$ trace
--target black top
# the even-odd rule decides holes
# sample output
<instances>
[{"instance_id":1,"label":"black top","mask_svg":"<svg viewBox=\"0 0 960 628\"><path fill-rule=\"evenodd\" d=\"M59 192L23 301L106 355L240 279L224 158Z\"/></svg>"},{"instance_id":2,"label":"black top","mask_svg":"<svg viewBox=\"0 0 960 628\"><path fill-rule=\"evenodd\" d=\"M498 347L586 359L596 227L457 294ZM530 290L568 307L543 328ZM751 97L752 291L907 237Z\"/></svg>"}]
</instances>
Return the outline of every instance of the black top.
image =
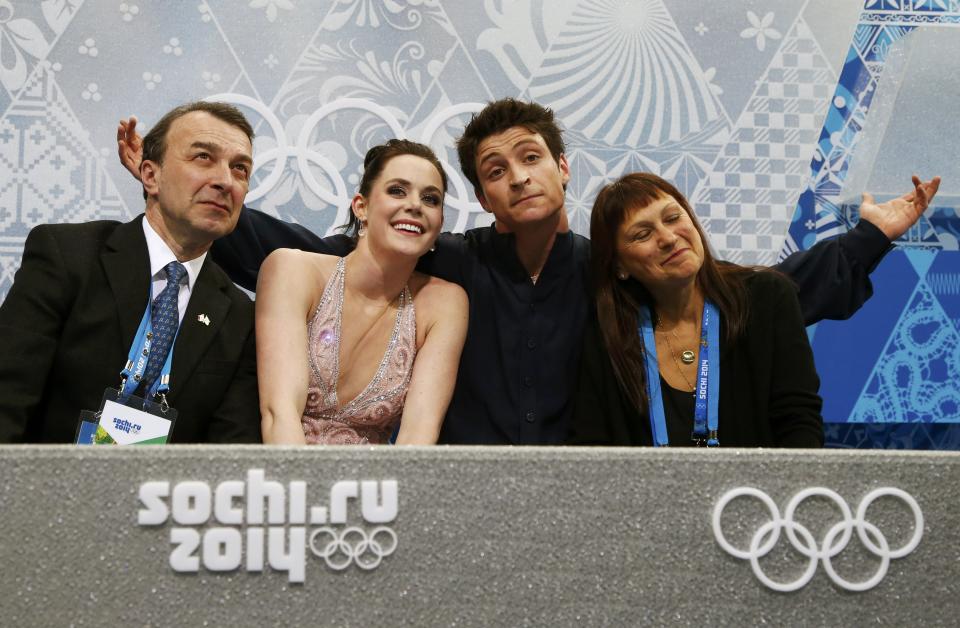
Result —
<instances>
[{"instance_id":1,"label":"black top","mask_svg":"<svg viewBox=\"0 0 960 628\"><path fill-rule=\"evenodd\" d=\"M724 339L724 324L721 320L720 385L718 432L720 446L822 447L823 437L819 381L794 290L789 281L777 273L759 272L746 279L750 308L745 333L731 346ZM637 410L620 387L594 316L585 338L573 420L573 442L578 444L627 446L652 444L652 433L647 409ZM689 446L693 422L692 394L662 389L670 446ZM690 403L686 408L672 407L675 396L678 403Z\"/></svg>"},{"instance_id":2,"label":"black top","mask_svg":"<svg viewBox=\"0 0 960 628\"><path fill-rule=\"evenodd\" d=\"M559 234L535 285L516 255L514 235L498 233L490 227L471 230L464 235L444 234L438 242L436 253L424 257L420 267L426 272L463 286L470 298L470 319L454 395L441 431L440 442L467 444L556 444L565 441L572 409L570 392L576 379L582 334L589 312L587 277L590 247L587 239L572 233Z\"/></svg>"},{"instance_id":3,"label":"black top","mask_svg":"<svg viewBox=\"0 0 960 628\"><path fill-rule=\"evenodd\" d=\"M493 228L478 228L463 234L442 234L435 253L423 256L419 270L462 285L470 298L470 320L455 391L441 433L441 442L472 444L548 444L564 442L569 427L582 338L592 303L588 288L589 240L572 233L559 235L536 285L532 283L516 255L513 235L496 233ZM826 318L846 318L852 315L872 293L868 273L891 244L875 226L863 222L846 234L789 257L779 269L799 279L805 320L810 323ZM293 248L341 256L352 250L353 242L342 234L321 239L303 227L285 222L246 207L233 234L215 242L211 254L238 284L253 290L262 260L276 248Z\"/></svg>"},{"instance_id":4,"label":"black top","mask_svg":"<svg viewBox=\"0 0 960 628\"><path fill-rule=\"evenodd\" d=\"M673 388L660 376L661 395L663 400L668 437L668 441L671 446L690 446L694 444L691 437L693 433L695 404L693 391L685 391Z\"/></svg>"}]
</instances>

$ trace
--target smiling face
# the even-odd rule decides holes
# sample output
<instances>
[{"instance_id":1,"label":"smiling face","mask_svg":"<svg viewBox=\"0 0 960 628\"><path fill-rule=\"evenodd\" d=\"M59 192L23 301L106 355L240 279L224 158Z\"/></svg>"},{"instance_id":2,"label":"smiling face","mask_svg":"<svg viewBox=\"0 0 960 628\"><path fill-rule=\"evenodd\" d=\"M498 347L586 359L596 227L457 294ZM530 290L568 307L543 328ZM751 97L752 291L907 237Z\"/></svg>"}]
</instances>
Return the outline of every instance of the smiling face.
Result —
<instances>
[{"instance_id":1,"label":"smiling face","mask_svg":"<svg viewBox=\"0 0 960 628\"><path fill-rule=\"evenodd\" d=\"M695 280L704 260L703 242L689 214L671 195L661 195L649 204L628 209L616 235L617 273L625 272L641 283L654 294L661 288L678 287Z\"/></svg>"},{"instance_id":2,"label":"smiling face","mask_svg":"<svg viewBox=\"0 0 960 628\"><path fill-rule=\"evenodd\" d=\"M522 230L526 225L537 224L556 216L564 208L564 186L569 180L569 169L565 156L561 155L558 161L554 159L543 138L538 134L518 126L487 137L478 145L476 156L476 167L482 193L479 200L484 209L494 214L498 222L512 231Z\"/></svg>"},{"instance_id":3,"label":"smiling face","mask_svg":"<svg viewBox=\"0 0 960 628\"><path fill-rule=\"evenodd\" d=\"M244 131L204 111L194 111L177 118L166 134L166 148L162 162L144 161L141 172L147 196L147 217L158 233L176 250L170 239L184 249L207 248L216 239L232 232L236 225L249 184L249 177L252 164L252 145Z\"/></svg>"},{"instance_id":4,"label":"smiling face","mask_svg":"<svg viewBox=\"0 0 960 628\"><path fill-rule=\"evenodd\" d=\"M373 183L367 196L357 194L353 201L353 212L365 225L367 243L374 249L389 248L418 257L428 251L440 233L443 217L443 184L439 171L428 160L414 155L405 154L391 158Z\"/></svg>"}]
</instances>

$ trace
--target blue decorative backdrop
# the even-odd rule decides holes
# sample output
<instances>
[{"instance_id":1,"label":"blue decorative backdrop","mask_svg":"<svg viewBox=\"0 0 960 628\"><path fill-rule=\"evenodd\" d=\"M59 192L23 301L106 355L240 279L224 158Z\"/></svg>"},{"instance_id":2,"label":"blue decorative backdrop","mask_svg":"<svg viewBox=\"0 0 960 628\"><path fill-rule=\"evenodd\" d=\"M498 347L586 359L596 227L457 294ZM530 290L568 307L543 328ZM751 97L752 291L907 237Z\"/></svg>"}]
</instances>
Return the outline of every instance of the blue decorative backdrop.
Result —
<instances>
[{"instance_id":1,"label":"blue decorative backdrop","mask_svg":"<svg viewBox=\"0 0 960 628\"><path fill-rule=\"evenodd\" d=\"M446 228L459 231L489 222L457 168L453 142L469 115L488 100L509 95L535 99L555 109L565 125L572 173L567 208L574 230L586 234L594 195L602 184L628 171L649 170L674 180L692 200L720 256L737 262L765 264L848 229L856 221L858 193L866 188L882 200L907 190L910 172L946 176L937 202L874 273L876 296L850 322L823 322L810 332L822 381L829 440L838 446L960 447L960 202L960 169L952 155L958 129L948 92L960 72L955 28L960 21L959 0L788 0L701 2L694 0L488 0L464 3L447 0L132 0L0 0L0 300L11 285L28 229L43 222L130 218L142 210L141 190L114 158L116 120L135 112L147 129L168 108L183 101L215 96L241 105L257 123L256 168L248 204L326 234L344 221L366 147L395 135L429 142L447 163L453 188L447 199ZM935 67L934 81L921 68Z\"/></svg>"}]
</instances>

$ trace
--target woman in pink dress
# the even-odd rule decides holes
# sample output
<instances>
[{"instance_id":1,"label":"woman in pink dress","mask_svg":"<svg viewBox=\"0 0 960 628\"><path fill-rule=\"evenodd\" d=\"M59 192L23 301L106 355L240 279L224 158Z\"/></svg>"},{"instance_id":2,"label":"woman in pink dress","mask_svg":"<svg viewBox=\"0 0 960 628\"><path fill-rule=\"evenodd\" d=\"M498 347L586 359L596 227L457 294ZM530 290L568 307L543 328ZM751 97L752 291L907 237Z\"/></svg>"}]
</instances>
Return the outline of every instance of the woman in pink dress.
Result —
<instances>
[{"instance_id":1,"label":"woman in pink dress","mask_svg":"<svg viewBox=\"0 0 960 628\"><path fill-rule=\"evenodd\" d=\"M439 162L429 147L405 140L392 140L367 152L364 174L352 203L353 219L350 226L357 239L356 249L344 258L280 248L267 257L259 273L256 304L257 356L263 439L265 443L298 444L359 444L386 443L399 425L396 444L435 444L452 393L467 326L468 305L465 291L455 284L414 272L418 258L430 249L441 231L446 178Z\"/></svg>"}]
</instances>

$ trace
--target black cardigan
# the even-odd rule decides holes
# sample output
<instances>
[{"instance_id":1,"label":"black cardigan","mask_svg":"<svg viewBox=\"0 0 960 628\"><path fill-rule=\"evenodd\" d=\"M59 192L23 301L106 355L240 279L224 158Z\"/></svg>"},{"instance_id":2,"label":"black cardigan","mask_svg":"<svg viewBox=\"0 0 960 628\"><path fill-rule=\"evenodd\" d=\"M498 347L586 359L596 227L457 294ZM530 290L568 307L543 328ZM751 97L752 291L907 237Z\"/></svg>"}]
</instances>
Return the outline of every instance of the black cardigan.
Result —
<instances>
[{"instance_id":1,"label":"black cardigan","mask_svg":"<svg viewBox=\"0 0 960 628\"><path fill-rule=\"evenodd\" d=\"M732 347L721 340L721 370L718 435L721 446L821 447L823 443L822 401L818 394L819 380L814 365L813 356L802 320L795 287L785 277L773 272L758 272L746 279L750 308L746 331ZM576 444L630 446L653 444L647 411L641 415L633 406L618 383L595 316L585 334L572 430L571 441Z\"/></svg>"}]
</instances>

